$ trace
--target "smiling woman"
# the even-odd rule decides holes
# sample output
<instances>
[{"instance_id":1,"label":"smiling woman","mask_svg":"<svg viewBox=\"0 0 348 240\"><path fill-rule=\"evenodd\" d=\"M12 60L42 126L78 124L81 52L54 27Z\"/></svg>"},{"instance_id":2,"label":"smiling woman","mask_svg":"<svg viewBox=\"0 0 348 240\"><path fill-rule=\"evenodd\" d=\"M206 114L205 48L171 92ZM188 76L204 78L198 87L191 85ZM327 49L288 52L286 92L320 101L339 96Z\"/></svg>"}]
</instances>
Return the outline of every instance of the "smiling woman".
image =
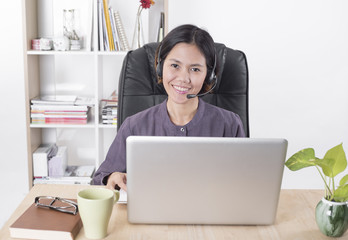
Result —
<instances>
[{"instance_id":1,"label":"smiling woman","mask_svg":"<svg viewBox=\"0 0 348 240\"><path fill-rule=\"evenodd\" d=\"M207 103L198 98L197 94L202 93L206 93L212 89L216 82L216 62L214 41L208 32L192 25L183 25L174 29L165 37L157 50L155 59L158 78L158 84L163 84L164 88L167 93L168 97L164 102L127 118L122 124L110 148L105 160L95 174L93 181L94 184L105 184L109 189L120 188L127 190L126 159L126 141L127 137L132 135L143 136L193 136L198 137L202 136L209 137L244 137L245 135L240 117L234 113Z\"/></svg>"},{"instance_id":2,"label":"smiling woman","mask_svg":"<svg viewBox=\"0 0 348 240\"><path fill-rule=\"evenodd\" d=\"M194 110L198 108L198 98L188 99L186 94L198 94L202 87L207 71L206 63L204 55L200 52L196 45L184 43L178 43L170 52L164 62L163 67L163 84L168 96L167 104L169 117L176 125L184 125L191 121L194 115Z\"/></svg>"}]
</instances>

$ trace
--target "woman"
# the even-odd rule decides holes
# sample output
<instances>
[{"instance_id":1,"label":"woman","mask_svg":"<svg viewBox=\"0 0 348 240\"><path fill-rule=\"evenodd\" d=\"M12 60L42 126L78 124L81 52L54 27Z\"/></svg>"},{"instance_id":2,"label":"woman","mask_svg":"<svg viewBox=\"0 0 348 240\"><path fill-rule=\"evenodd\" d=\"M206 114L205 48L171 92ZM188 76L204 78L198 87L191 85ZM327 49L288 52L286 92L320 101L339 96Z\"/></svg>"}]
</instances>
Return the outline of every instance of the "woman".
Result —
<instances>
[{"instance_id":1,"label":"woman","mask_svg":"<svg viewBox=\"0 0 348 240\"><path fill-rule=\"evenodd\" d=\"M121 188L127 191L126 180L126 138L131 135L164 136L199 136L222 137L244 137L245 135L240 117L234 113L209 104L198 98L197 94L209 92L216 82L216 56L214 42L209 33L193 25L182 25L172 30L163 40L156 52L156 67L159 81L164 87L169 97L162 103L127 118L120 128L110 148L105 160L95 174L93 180L93 184L105 184L109 189Z\"/></svg>"}]
</instances>

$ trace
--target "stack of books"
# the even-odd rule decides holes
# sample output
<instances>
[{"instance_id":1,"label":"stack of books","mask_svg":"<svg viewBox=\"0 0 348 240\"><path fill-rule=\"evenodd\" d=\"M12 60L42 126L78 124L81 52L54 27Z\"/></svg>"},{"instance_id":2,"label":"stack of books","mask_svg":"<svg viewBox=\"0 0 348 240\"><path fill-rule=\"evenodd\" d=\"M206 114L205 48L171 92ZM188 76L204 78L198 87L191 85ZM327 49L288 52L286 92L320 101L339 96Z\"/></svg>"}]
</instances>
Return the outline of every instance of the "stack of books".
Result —
<instances>
[{"instance_id":1,"label":"stack of books","mask_svg":"<svg viewBox=\"0 0 348 240\"><path fill-rule=\"evenodd\" d=\"M88 114L90 107L94 104L93 99L87 98L79 98L76 96L56 95L54 96L45 96L37 97L31 100L31 120L32 124L87 124L88 118Z\"/></svg>"},{"instance_id":2,"label":"stack of books","mask_svg":"<svg viewBox=\"0 0 348 240\"><path fill-rule=\"evenodd\" d=\"M130 49L123 25L119 13L110 6L108 8L108 0L98 0L98 31L99 51L129 51Z\"/></svg>"},{"instance_id":3,"label":"stack of books","mask_svg":"<svg viewBox=\"0 0 348 240\"><path fill-rule=\"evenodd\" d=\"M114 91L111 95L110 97L101 100L101 104L102 108L101 113L102 119L102 123L105 124L117 125L117 111L118 99L116 93L116 91Z\"/></svg>"}]
</instances>

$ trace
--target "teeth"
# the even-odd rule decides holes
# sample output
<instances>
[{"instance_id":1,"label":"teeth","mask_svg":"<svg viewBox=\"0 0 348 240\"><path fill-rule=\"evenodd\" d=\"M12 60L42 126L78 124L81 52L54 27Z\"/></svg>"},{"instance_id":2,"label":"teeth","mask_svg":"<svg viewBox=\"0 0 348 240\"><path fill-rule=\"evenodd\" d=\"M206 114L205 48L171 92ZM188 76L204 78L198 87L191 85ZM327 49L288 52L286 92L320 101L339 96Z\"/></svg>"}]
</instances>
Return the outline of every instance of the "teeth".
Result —
<instances>
[{"instance_id":1,"label":"teeth","mask_svg":"<svg viewBox=\"0 0 348 240\"><path fill-rule=\"evenodd\" d=\"M172 86L179 91L183 91L182 92L188 91L188 88L181 87L177 86Z\"/></svg>"}]
</instances>

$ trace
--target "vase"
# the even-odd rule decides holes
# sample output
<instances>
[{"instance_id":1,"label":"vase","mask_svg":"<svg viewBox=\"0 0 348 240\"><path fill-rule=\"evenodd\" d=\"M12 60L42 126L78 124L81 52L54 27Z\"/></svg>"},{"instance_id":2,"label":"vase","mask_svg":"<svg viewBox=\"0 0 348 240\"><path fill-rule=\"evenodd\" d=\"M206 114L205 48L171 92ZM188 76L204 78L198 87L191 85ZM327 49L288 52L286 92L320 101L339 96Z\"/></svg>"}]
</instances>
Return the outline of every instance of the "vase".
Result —
<instances>
[{"instance_id":1,"label":"vase","mask_svg":"<svg viewBox=\"0 0 348 240\"><path fill-rule=\"evenodd\" d=\"M335 202L329 201L324 198L317 204L315 212L316 221L319 228L322 233L328 236L333 237L340 237L345 233L348 228L348 202Z\"/></svg>"},{"instance_id":2,"label":"vase","mask_svg":"<svg viewBox=\"0 0 348 240\"><path fill-rule=\"evenodd\" d=\"M139 8L139 9L136 16L134 32L133 34L132 47L133 50L142 47L144 44L144 40L143 27L141 14L142 10L142 8Z\"/></svg>"}]
</instances>

